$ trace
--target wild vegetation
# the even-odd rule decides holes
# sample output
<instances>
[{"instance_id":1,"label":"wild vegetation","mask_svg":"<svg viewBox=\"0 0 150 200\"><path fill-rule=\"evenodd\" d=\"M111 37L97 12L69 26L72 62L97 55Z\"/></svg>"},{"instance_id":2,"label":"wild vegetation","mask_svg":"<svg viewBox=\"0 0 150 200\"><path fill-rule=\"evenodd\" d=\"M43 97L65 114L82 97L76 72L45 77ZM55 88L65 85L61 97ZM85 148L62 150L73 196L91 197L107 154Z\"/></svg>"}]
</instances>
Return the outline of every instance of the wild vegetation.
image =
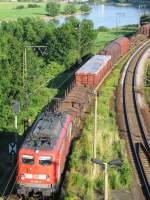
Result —
<instances>
[{"instance_id":1,"label":"wild vegetation","mask_svg":"<svg viewBox=\"0 0 150 200\"><path fill-rule=\"evenodd\" d=\"M22 128L24 122L25 112L23 97L24 97L22 81L22 73L23 51L25 46L30 45L46 45L47 47L46 54L40 54L42 53L39 49L27 48L27 60L28 82L29 110L29 117L31 122L33 121L38 112L40 112L43 106L47 104L48 100L57 93L62 80L66 78L66 75L58 82L54 80L57 75L62 73L76 63L80 56L83 56L88 53L91 46L96 35L91 21L85 20L81 23L77 20L73 19L60 27L58 27L51 23L46 23L42 20L28 18L23 19L18 19L18 21L10 22L2 22L0 30L0 106L0 130L6 130L10 131L13 130L14 124L14 115L12 111L12 105L14 100L17 99L21 102L21 111L18 117L19 123L19 131L23 131ZM81 48L80 55L78 51L80 44ZM79 28L80 26L80 35L79 32Z\"/></svg>"},{"instance_id":2,"label":"wild vegetation","mask_svg":"<svg viewBox=\"0 0 150 200\"><path fill-rule=\"evenodd\" d=\"M114 95L118 80L120 76L120 72L122 67L127 60L127 58L120 63L116 67L116 68L105 83L100 91L100 95L98 98L98 116L97 145L97 159L101 159L106 162L118 158L122 159L123 161L121 168L114 169L109 168L109 190L116 189L130 190L132 182L132 174L130 166L128 162L127 157L125 151L125 146L124 141L120 139L116 124L116 117L114 109ZM65 195L65 200L78 200L83 199L90 200L96 198L97 194L102 196L104 192L104 176L102 168L97 167L97 174L95 178L93 178L92 167L91 159L93 155L92 148L92 144L93 138L92 134L94 131L94 109L92 109L92 113L88 117L82 134L80 140L74 142L73 144L71 156L69 158L69 166L64 185ZM105 27L100 27L97 36L93 45L92 52L96 53L99 50L104 48L108 43L121 35L131 35L137 31L137 26L128 26L123 28L117 29L108 29Z\"/></svg>"},{"instance_id":3,"label":"wild vegetation","mask_svg":"<svg viewBox=\"0 0 150 200\"><path fill-rule=\"evenodd\" d=\"M130 190L132 182L132 172L129 164L127 158L125 151L125 146L124 141L120 139L116 124L116 118L114 110L114 104L111 103L114 99L114 95L115 89L118 83L118 80L120 76L120 72L123 65L127 60L127 59L116 66L116 68L113 72L100 91L100 95L98 98L98 120L97 122L98 126L97 135L97 159L103 160L105 162L115 159L119 159L123 160L123 165L119 168L109 168L109 189L117 189ZM85 127L81 136L80 140L74 143L72 153L69 159L69 168L66 179L65 186L65 190L66 194L65 196L65 200L79 200L84 199L88 200L95 199L96 195L104 194L104 180L103 169L97 168L96 178L93 177L91 160L92 156L92 144L93 138L92 134L94 130L94 114L93 112L88 116Z\"/></svg>"}]
</instances>

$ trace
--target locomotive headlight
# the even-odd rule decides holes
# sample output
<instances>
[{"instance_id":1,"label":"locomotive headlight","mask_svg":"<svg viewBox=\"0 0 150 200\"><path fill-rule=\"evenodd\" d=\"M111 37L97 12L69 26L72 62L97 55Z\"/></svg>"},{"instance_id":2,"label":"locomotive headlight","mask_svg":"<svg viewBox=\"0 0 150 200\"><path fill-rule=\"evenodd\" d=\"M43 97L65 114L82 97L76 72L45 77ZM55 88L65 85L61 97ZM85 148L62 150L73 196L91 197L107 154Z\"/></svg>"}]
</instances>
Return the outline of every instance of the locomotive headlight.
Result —
<instances>
[{"instance_id":1,"label":"locomotive headlight","mask_svg":"<svg viewBox=\"0 0 150 200\"><path fill-rule=\"evenodd\" d=\"M47 182L48 181L50 181L50 176L48 174L46 177Z\"/></svg>"},{"instance_id":2,"label":"locomotive headlight","mask_svg":"<svg viewBox=\"0 0 150 200\"><path fill-rule=\"evenodd\" d=\"M25 179L25 175L23 174L21 174L21 180L24 180Z\"/></svg>"},{"instance_id":3,"label":"locomotive headlight","mask_svg":"<svg viewBox=\"0 0 150 200\"><path fill-rule=\"evenodd\" d=\"M39 152L39 150L37 149L35 149L35 153L38 154Z\"/></svg>"}]
</instances>

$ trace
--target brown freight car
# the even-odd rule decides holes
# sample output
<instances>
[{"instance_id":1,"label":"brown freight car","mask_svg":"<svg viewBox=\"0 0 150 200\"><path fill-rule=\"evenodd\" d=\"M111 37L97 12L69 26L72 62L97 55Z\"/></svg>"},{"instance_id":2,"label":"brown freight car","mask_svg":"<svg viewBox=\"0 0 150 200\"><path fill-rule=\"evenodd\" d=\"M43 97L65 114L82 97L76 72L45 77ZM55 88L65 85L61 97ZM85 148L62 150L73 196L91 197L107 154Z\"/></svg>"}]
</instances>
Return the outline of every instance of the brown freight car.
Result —
<instances>
[{"instance_id":1,"label":"brown freight car","mask_svg":"<svg viewBox=\"0 0 150 200\"><path fill-rule=\"evenodd\" d=\"M100 55L111 55L112 59L113 66L117 61L118 61L120 57L124 55L126 53L127 53L129 46L129 39L125 37L121 37L115 40L111 43L103 50L98 53Z\"/></svg>"},{"instance_id":2,"label":"brown freight car","mask_svg":"<svg viewBox=\"0 0 150 200\"><path fill-rule=\"evenodd\" d=\"M112 67L111 56L109 55L95 55L82 66L75 74L76 84L79 85L83 85L90 88L95 88L98 84L102 83L101 82L110 70Z\"/></svg>"},{"instance_id":3,"label":"brown freight car","mask_svg":"<svg viewBox=\"0 0 150 200\"><path fill-rule=\"evenodd\" d=\"M143 25L140 29L140 33L144 34L145 35L150 36L150 24L145 24L147 25Z\"/></svg>"},{"instance_id":4,"label":"brown freight car","mask_svg":"<svg viewBox=\"0 0 150 200\"><path fill-rule=\"evenodd\" d=\"M110 43L103 51L105 56L106 55L111 55L113 66L121 56L121 49L119 44L114 42Z\"/></svg>"},{"instance_id":5,"label":"brown freight car","mask_svg":"<svg viewBox=\"0 0 150 200\"><path fill-rule=\"evenodd\" d=\"M126 37L121 37L116 40L114 42L120 45L121 52L121 56L122 56L128 52L129 46L129 39Z\"/></svg>"}]
</instances>

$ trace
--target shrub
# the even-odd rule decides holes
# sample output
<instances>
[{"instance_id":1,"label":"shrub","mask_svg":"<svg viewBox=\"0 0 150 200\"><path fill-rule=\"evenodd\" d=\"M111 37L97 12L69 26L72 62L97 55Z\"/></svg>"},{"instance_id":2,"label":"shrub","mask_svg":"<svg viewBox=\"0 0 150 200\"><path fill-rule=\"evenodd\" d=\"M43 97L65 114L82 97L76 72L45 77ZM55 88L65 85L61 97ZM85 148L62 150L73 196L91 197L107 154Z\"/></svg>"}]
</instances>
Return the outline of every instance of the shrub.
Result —
<instances>
[{"instance_id":1,"label":"shrub","mask_svg":"<svg viewBox=\"0 0 150 200\"><path fill-rule=\"evenodd\" d=\"M73 4L69 4L65 6L64 11L65 14L74 14L76 12L76 8Z\"/></svg>"},{"instance_id":2,"label":"shrub","mask_svg":"<svg viewBox=\"0 0 150 200\"><path fill-rule=\"evenodd\" d=\"M15 8L18 9L23 9L24 7L24 5L19 5Z\"/></svg>"},{"instance_id":3,"label":"shrub","mask_svg":"<svg viewBox=\"0 0 150 200\"><path fill-rule=\"evenodd\" d=\"M87 4L83 4L85 5L81 5L80 10L83 12L89 12L91 9L89 5Z\"/></svg>"},{"instance_id":4,"label":"shrub","mask_svg":"<svg viewBox=\"0 0 150 200\"><path fill-rule=\"evenodd\" d=\"M37 4L28 4L28 8L36 8L41 6Z\"/></svg>"},{"instance_id":5,"label":"shrub","mask_svg":"<svg viewBox=\"0 0 150 200\"><path fill-rule=\"evenodd\" d=\"M46 4L46 10L49 16L57 16L60 12L60 5L58 3L52 2L50 2Z\"/></svg>"},{"instance_id":6,"label":"shrub","mask_svg":"<svg viewBox=\"0 0 150 200\"><path fill-rule=\"evenodd\" d=\"M108 28L104 26L101 26L97 29L102 32L106 32L110 30Z\"/></svg>"}]
</instances>

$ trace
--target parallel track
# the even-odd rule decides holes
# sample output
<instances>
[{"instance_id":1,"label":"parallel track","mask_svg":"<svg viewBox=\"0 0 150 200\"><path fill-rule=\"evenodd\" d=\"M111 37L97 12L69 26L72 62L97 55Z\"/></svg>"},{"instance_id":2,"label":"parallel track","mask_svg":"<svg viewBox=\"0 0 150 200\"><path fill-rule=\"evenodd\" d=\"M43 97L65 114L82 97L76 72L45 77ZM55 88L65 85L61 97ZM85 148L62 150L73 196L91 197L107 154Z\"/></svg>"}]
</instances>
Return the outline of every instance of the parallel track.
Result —
<instances>
[{"instance_id":1,"label":"parallel track","mask_svg":"<svg viewBox=\"0 0 150 200\"><path fill-rule=\"evenodd\" d=\"M141 120L141 114L139 113L138 104L136 100L135 82L136 70L139 62L144 52L149 48L150 48L150 42L147 42L139 48L133 55L129 61L126 66L126 70L123 77L122 82L122 91L123 107L125 124L128 137L128 138L127 142L130 149L130 152L132 156L132 160L134 163L134 167L138 175L139 184L141 185L143 193L144 193L146 199L150 199L150 149L149 145L148 136L143 127L143 124Z\"/></svg>"}]
</instances>

